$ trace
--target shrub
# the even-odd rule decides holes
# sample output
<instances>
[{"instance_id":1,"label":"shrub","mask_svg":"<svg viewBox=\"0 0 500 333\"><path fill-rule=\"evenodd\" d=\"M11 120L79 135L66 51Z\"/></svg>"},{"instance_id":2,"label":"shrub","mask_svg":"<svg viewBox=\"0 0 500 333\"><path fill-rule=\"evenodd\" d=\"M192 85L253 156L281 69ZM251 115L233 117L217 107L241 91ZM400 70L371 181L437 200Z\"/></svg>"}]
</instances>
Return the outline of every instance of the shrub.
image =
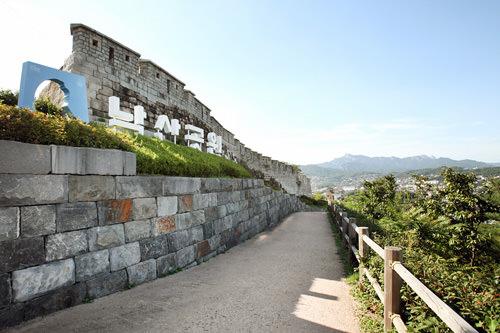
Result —
<instances>
[{"instance_id":1,"label":"shrub","mask_svg":"<svg viewBox=\"0 0 500 333\"><path fill-rule=\"evenodd\" d=\"M6 89L4 90L0 90L0 104L3 104L12 106L16 106L18 103L18 94L17 92L15 93L10 90Z\"/></svg>"},{"instance_id":2,"label":"shrub","mask_svg":"<svg viewBox=\"0 0 500 333\"><path fill-rule=\"evenodd\" d=\"M47 97L41 97L35 100L35 102L34 107L35 105L35 110L43 113L53 115L57 115L61 116L65 114L65 111L60 107L56 105Z\"/></svg>"},{"instance_id":3,"label":"shrub","mask_svg":"<svg viewBox=\"0 0 500 333\"><path fill-rule=\"evenodd\" d=\"M174 144L170 142L133 134L129 134L111 129L96 123L86 124L77 119L39 112L33 112L29 110L0 104L0 139L17 141L38 144L51 144L81 147L88 147L112 149L118 149L135 153L137 157L137 171L141 174L154 174L178 176L207 177L228 177L247 178L251 176L246 168L234 162L218 156L206 153L184 146Z\"/></svg>"}]
</instances>

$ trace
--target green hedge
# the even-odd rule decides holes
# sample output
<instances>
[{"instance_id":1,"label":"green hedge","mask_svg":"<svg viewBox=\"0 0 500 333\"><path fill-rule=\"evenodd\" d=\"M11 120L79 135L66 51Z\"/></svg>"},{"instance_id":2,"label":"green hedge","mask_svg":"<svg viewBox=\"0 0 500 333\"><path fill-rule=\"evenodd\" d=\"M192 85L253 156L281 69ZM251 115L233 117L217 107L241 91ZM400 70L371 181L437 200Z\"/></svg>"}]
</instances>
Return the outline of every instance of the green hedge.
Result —
<instances>
[{"instance_id":1,"label":"green hedge","mask_svg":"<svg viewBox=\"0 0 500 333\"><path fill-rule=\"evenodd\" d=\"M0 103L0 139L17 141L38 144L51 144L72 146L117 149L133 152L137 155L137 171L141 174L156 174L178 176L205 177L224 177L247 178L252 176L245 167L227 159L203 152L184 146L174 144L170 142L148 137L116 131L99 124L86 124L76 119L37 112L6 105Z\"/></svg>"}]
</instances>

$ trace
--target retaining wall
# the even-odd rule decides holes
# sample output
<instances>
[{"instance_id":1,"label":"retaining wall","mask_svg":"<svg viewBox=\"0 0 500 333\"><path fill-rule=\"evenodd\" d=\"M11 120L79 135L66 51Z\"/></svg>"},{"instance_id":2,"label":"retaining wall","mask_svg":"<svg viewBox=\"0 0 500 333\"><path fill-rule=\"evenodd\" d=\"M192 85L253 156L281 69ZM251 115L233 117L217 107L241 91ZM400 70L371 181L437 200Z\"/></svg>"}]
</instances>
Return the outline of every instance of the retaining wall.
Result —
<instances>
[{"instance_id":1,"label":"retaining wall","mask_svg":"<svg viewBox=\"0 0 500 333\"><path fill-rule=\"evenodd\" d=\"M55 174L51 164L39 163L39 168L15 168L15 154L26 161L26 154L18 154L22 148L40 152L31 161L54 160L50 154L58 151L57 147L11 143L11 149L7 149L8 142L0 142L0 150L9 163L0 164L0 327L5 327L131 287L175 272L179 269L192 267L226 250L275 225L288 214L306 208L295 195L272 191L257 179L233 179L106 175L114 168L113 163L108 163L108 167L87 169L104 175L85 175ZM64 158L74 162L71 156L85 165L94 164L80 156L94 156L84 148L72 148L80 151L80 155L71 152L71 147L66 147L69 152ZM94 153L104 154L105 150L94 150Z\"/></svg>"}]
</instances>

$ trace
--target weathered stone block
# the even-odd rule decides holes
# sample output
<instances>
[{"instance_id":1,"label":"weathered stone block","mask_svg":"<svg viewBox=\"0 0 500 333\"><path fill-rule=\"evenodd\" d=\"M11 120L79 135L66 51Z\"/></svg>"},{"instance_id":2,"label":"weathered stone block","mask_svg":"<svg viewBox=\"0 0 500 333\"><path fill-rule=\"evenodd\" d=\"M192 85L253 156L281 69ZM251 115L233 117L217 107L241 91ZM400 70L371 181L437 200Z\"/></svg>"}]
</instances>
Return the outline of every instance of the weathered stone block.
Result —
<instances>
[{"instance_id":1,"label":"weathered stone block","mask_svg":"<svg viewBox=\"0 0 500 333\"><path fill-rule=\"evenodd\" d=\"M116 247L125 243L125 239L124 228L123 224L114 224L116 225L105 226L101 226L89 229L89 247L90 251L95 251L112 247Z\"/></svg>"},{"instance_id":2,"label":"weathered stone block","mask_svg":"<svg viewBox=\"0 0 500 333\"><path fill-rule=\"evenodd\" d=\"M83 148L64 146L59 146L51 145L51 168L53 174L85 174L85 151Z\"/></svg>"},{"instance_id":3,"label":"weathered stone block","mask_svg":"<svg viewBox=\"0 0 500 333\"><path fill-rule=\"evenodd\" d=\"M81 281L86 280L96 275L111 271L110 270L109 253L107 249L99 251L92 252L81 255L75 257L76 281Z\"/></svg>"},{"instance_id":4,"label":"weathered stone block","mask_svg":"<svg viewBox=\"0 0 500 333\"><path fill-rule=\"evenodd\" d=\"M196 244L197 258L201 258L206 256L207 255L211 252L210 244L209 244L208 240L204 240Z\"/></svg>"},{"instance_id":5,"label":"weathered stone block","mask_svg":"<svg viewBox=\"0 0 500 333\"><path fill-rule=\"evenodd\" d=\"M179 250L185 247L196 243L204 239L203 228L202 226L199 226L186 230L177 231L166 235L169 243L170 248L170 252L174 252Z\"/></svg>"},{"instance_id":6,"label":"weathered stone block","mask_svg":"<svg viewBox=\"0 0 500 333\"><path fill-rule=\"evenodd\" d=\"M41 264L41 263L45 262L45 254L44 241L43 237L37 237L35 238L30 238L24 239L20 238L15 240L7 240L0 243L0 273L5 272Z\"/></svg>"},{"instance_id":7,"label":"weathered stone block","mask_svg":"<svg viewBox=\"0 0 500 333\"><path fill-rule=\"evenodd\" d=\"M40 206L31 206L21 207L20 213L21 227L21 235L24 237L31 237L50 234L54 233L56 230L56 209L55 205L42 205Z\"/></svg>"},{"instance_id":8,"label":"weathered stone block","mask_svg":"<svg viewBox=\"0 0 500 333\"><path fill-rule=\"evenodd\" d=\"M87 237L87 230L79 230L81 231L76 231L56 234L47 236L46 243L46 260L51 261L55 260L62 259L80 254L87 252L88 248Z\"/></svg>"},{"instance_id":9,"label":"weathered stone block","mask_svg":"<svg viewBox=\"0 0 500 333\"><path fill-rule=\"evenodd\" d=\"M136 154L129 152L123 152L124 156L124 166L123 175L128 176L132 176L136 175Z\"/></svg>"},{"instance_id":10,"label":"weathered stone block","mask_svg":"<svg viewBox=\"0 0 500 333\"><path fill-rule=\"evenodd\" d=\"M114 199L115 197L115 179L111 176L69 176L69 202L94 201Z\"/></svg>"},{"instance_id":11,"label":"weathered stone block","mask_svg":"<svg viewBox=\"0 0 500 333\"><path fill-rule=\"evenodd\" d=\"M133 243L130 243L117 247L110 249L110 265L111 271L116 271L122 269L140 262L141 257L141 253L138 241Z\"/></svg>"},{"instance_id":12,"label":"weathered stone block","mask_svg":"<svg viewBox=\"0 0 500 333\"><path fill-rule=\"evenodd\" d=\"M81 148L85 150L85 174L94 175L122 175L124 170L124 155L123 151L111 149L82 148Z\"/></svg>"},{"instance_id":13,"label":"weathered stone block","mask_svg":"<svg viewBox=\"0 0 500 333\"><path fill-rule=\"evenodd\" d=\"M151 197L162 196L162 181L164 177L152 176L141 176L127 177L116 177L116 199L130 198Z\"/></svg>"},{"instance_id":14,"label":"weathered stone block","mask_svg":"<svg viewBox=\"0 0 500 333\"><path fill-rule=\"evenodd\" d=\"M192 210L193 208L193 195L181 195L183 196L179 196L179 207L178 211L179 213L188 212Z\"/></svg>"},{"instance_id":15,"label":"weathered stone block","mask_svg":"<svg viewBox=\"0 0 500 333\"><path fill-rule=\"evenodd\" d=\"M156 198L138 198L133 200L132 220L133 219L135 220L151 218L157 216L157 209Z\"/></svg>"},{"instance_id":16,"label":"weathered stone block","mask_svg":"<svg viewBox=\"0 0 500 333\"><path fill-rule=\"evenodd\" d=\"M141 260L145 260L159 258L157 257L163 256L169 253L169 243L166 235L162 235L152 238L144 239L139 241L140 246Z\"/></svg>"},{"instance_id":17,"label":"weathered stone block","mask_svg":"<svg viewBox=\"0 0 500 333\"><path fill-rule=\"evenodd\" d=\"M183 268L187 266L191 263L194 262L196 254L194 245L192 245L179 250L176 254L178 267Z\"/></svg>"},{"instance_id":18,"label":"weathered stone block","mask_svg":"<svg viewBox=\"0 0 500 333\"><path fill-rule=\"evenodd\" d=\"M172 273L177 269L176 258L176 254L174 253L170 253L170 254L160 257L156 260L157 269L157 273L158 277L166 276L167 275Z\"/></svg>"},{"instance_id":19,"label":"weathered stone block","mask_svg":"<svg viewBox=\"0 0 500 333\"><path fill-rule=\"evenodd\" d=\"M0 173L5 174L48 174L51 170L51 163L50 146L24 143L14 141L0 140L0 156L2 157L0 160Z\"/></svg>"},{"instance_id":20,"label":"weathered stone block","mask_svg":"<svg viewBox=\"0 0 500 333\"><path fill-rule=\"evenodd\" d=\"M205 178L201 179L201 192L206 193L219 191L221 189L220 180L217 178Z\"/></svg>"},{"instance_id":21,"label":"weathered stone block","mask_svg":"<svg viewBox=\"0 0 500 333\"><path fill-rule=\"evenodd\" d=\"M82 229L90 227L97 225L97 210L95 202L81 202L77 203L60 204L56 206L56 219L57 231L60 232Z\"/></svg>"},{"instance_id":22,"label":"weathered stone block","mask_svg":"<svg viewBox=\"0 0 500 333\"><path fill-rule=\"evenodd\" d=\"M127 270L129 280L129 284L138 285L156 279L157 275L156 268L156 260L150 259L151 260L144 261L132 266L128 267Z\"/></svg>"},{"instance_id":23,"label":"weathered stone block","mask_svg":"<svg viewBox=\"0 0 500 333\"><path fill-rule=\"evenodd\" d=\"M150 220L142 220L140 221L136 221L128 222L124 224L125 230L125 242L132 242L146 238L149 238L151 235L151 224Z\"/></svg>"},{"instance_id":24,"label":"weathered stone block","mask_svg":"<svg viewBox=\"0 0 500 333\"><path fill-rule=\"evenodd\" d=\"M176 229L179 230L190 228L199 225L203 224L205 222L205 218L204 211L202 210L197 210L199 211L195 211L176 215L176 219L175 223L176 225Z\"/></svg>"},{"instance_id":25,"label":"weathered stone block","mask_svg":"<svg viewBox=\"0 0 500 333\"><path fill-rule=\"evenodd\" d=\"M91 298L96 298L104 296L123 290L128 286L128 282L127 273L125 269L119 271L113 272L109 274L99 276L93 279L86 281L88 296Z\"/></svg>"},{"instance_id":26,"label":"weathered stone block","mask_svg":"<svg viewBox=\"0 0 500 333\"><path fill-rule=\"evenodd\" d=\"M98 207L99 225L106 225L116 223L123 223L131 220L132 216L132 199L124 199L122 200L111 200L100 202L98 202Z\"/></svg>"},{"instance_id":27,"label":"weathered stone block","mask_svg":"<svg viewBox=\"0 0 500 333\"><path fill-rule=\"evenodd\" d=\"M12 272L12 287L14 294L14 299L18 302L29 300L46 292L65 286L73 284L75 281L75 268L73 258L64 260L16 271Z\"/></svg>"},{"instance_id":28,"label":"weathered stone block","mask_svg":"<svg viewBox=\"0 0 500 333\"><path fill-rule=\"evenodd\" d=\"M7 305L11 303L12 297L11 283L10 274L0 274L0 308Z\"/></svg>"},{"instance_id":29,"label":"weathered stone block","mask_svg":"<svg viewBox=\"0 0 500 333\"><path fill-rule=\"evenodd\" d=\"M30 205L68 202L68 185L67 176L57 175L16 175L2 174L0 177L0 187L3 191L0 191L0 206L7 206Z\"/></svg>"},{"instance_id":30,"label":"weathered stone block","mask_svg":"<svg viewBox=\"0 0 500 333\"><path fill-rule=\"evenodd\" d=\"M152 232L153 236L155 236L172 232L176 230L176 222L175 224L176 217L174 216L165 216L161 217L155 218L151 220Z\"/></svg>"},{"instance_id":31,"label":"weathered stone block","mask_svg":"<svg viewBox=\"0 0 500 333\"><path fill-rule=\"evenodd\" d=\"M170 216L176 214L178 211L178 198L175 196L171 196L167 197L158 197L157 199L158 211L158 216Z\"/></svg>"},{"instance_id":32,"label":"weathered stone block","mask_svg":"<svg viewBox=\"0 0 500 333\"><path fill-rule=\"evenodd\" d=\"M222 191L235 191L241 189L241 180L237 179L220 179L220 186Z\"/></svg>"},{"instance_id":33,"label":"weathered stone block","mask_svg":"<svg viewBox=\"0 0 500 333\"><path fill-rule=\"evenodd\" d=\"M82 283L77 283L77 284L61 288L49 293L49 294L38 297L27 302L24 307L24 320L29 320L39 316L46 315L62 309L74 306L82 303L86 296L86 286Z\"/></svg>"},{"instance_id":34,"label":"weathered stone block","mask_svg":"<svg viewBox=\"0 0 500 333\"><path fill-rule=\"evenodd\" d=\"M15 239L19 237L19 231L20 227L19 225L20 215L18 207L8 207L4 208L0 207L0 241L12 239ZM2 139L0 143L1 144Z\"/></svg>"},{"instance_id":35,"label":"weathered stone block","mask_svg":"<svg viewBox=\"0 0 500 333\"><path fill-rule=\"evenodd\" d=\"M194 194L193 197L193 204L192 209L195 210L203 209L209 207L217 206L217 194L215 193L206 193L204 194Z\"/></svg>"},{"instance_id":36,"label":"weathered stone block","mask_svg":"<svg viewBox=\"0 0 500 333\"><path fill-rule=\"evenodd\" d=\"M164 177L163 182L163 195L178 194L188 194L199 193L201 188L201 178L177 177Z\"/></svg>"},{"instance_id":37,"label":"weathered stone block","mask_svg":"<svg viewBox=\"0 0 500 333\"><path fill-rule=\"evenodd\" d=\"M215 235L209 238L208 239L209 244L211 252L212 251L214 251L218 249L220 245L221 240L221 236L219 235Z\"/></svg>"},{"instance_id":38,"label":"weathered stone block","mask_svg":"<svg viewBox=\"0 0 500 333\"><path fill-rule=\"evenodd\" d=\"M3 307L5 308L0 307L0 326L1 328L13 326L18 324L22 322L24 315L24 304L12 304L11 306Z\"/></svg>"}]
</instances>

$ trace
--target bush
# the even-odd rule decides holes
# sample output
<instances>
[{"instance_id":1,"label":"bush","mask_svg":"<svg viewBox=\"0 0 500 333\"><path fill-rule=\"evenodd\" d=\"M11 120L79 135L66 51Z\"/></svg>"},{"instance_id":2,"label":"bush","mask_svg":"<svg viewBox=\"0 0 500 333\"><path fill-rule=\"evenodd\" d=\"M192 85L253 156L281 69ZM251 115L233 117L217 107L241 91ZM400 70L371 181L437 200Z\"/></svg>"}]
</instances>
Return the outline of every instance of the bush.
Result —
<instances>
[{"instance_id":1,"label":"bush","mask_svg":"<svg viewBox=\"0 0 500 333\"><path fill-rule=\"evenodd\" d=\"M65 115L65 111L60 107L56 105L47 97L41 97L35 100L35 102L34 107L35 105L35 110L46 114L54 115L58 115L60 116Z\"/></svg>"},{"instance_id":2,"label":"bush","mask_svg":"<svg viewBox=\"0 0 500 333\"><path fill-rule=\"evenodd\" d=\"M0 90L0 104L3 104L12 106L16 106L18 103L18 94L17 92L15 93L10 90L6 89L7 90Z\"/></svg>"},{"instance_id":3,"label":"bush","mask_svg":"<svg viewBox=\"0 0 500 333\"><path fill-rule=\"evenodd\" d=\"M248 170L236 163L221 157L206 153L184 146L174 144L170 142L138 135L120 132L95 123L88 125L77 119L39 112L33 112L29 110L0 104L0 139L17 141L36 144L49 144L124 150L134 152L137 157L137 171L141 174L154 174L178 176L207 177L228 177L247 178L251 176Z\"/></svg>"}]
</instances>

